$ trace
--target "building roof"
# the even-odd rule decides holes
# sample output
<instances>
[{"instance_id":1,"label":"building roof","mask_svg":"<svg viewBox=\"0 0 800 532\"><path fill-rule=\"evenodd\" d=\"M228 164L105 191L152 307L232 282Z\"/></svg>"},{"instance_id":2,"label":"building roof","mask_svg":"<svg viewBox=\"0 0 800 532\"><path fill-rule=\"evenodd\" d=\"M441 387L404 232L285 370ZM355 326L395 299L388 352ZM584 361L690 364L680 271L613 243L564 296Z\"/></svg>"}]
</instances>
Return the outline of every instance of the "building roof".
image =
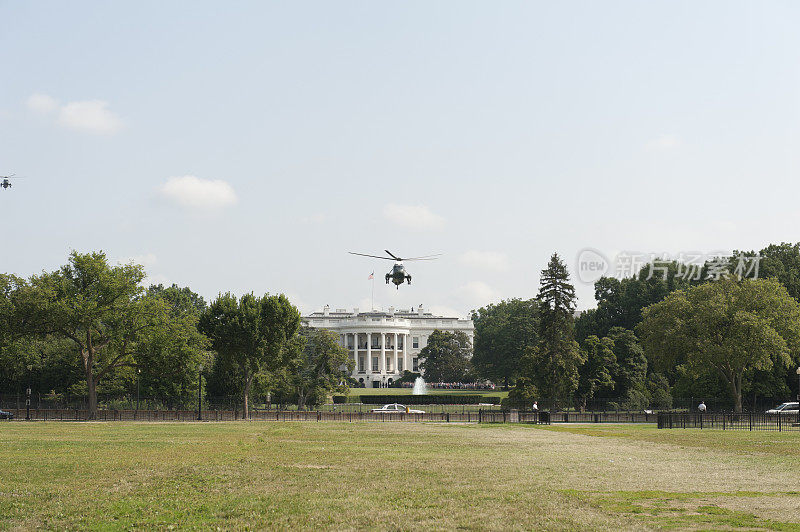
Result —
<instances>
[{"instance_id":1,"label":"building roof","mask_svg":"<svg viewBox=\"0 0 800 532\"><path fill-rule=\"evenodd\" d=\"M376 310L361 312L356 308L351 311L344 309L331 310L327 305L322 311L317 311L305 316L307 318L319 318L324 317L335 318L356 317L360 316L369 317L393 317L423 319L464 319L453 316L436 315L431 312L426 312L421 304L417 309L412 308L408 309L395 309L391 306L387 311L381 310Z\"/></svg>"}]
</instances>

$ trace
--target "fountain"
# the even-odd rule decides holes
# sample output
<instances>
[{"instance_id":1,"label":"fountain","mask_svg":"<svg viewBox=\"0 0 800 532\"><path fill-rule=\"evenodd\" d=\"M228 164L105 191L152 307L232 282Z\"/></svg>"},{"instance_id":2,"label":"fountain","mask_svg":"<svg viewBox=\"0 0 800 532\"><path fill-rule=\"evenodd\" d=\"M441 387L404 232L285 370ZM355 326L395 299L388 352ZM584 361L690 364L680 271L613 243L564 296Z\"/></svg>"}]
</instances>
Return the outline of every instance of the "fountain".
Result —
<instances>
[{"instance_id":1,"label":"fountain","mask_svg":"<svg viewBox=\"0 0 800 532\"><path fill-rule=\"evenodd\" d=\"M427 386L423 378L421 376L416 378L412 391L412 395L427 395Z\"/></svg>"}]
</instances>

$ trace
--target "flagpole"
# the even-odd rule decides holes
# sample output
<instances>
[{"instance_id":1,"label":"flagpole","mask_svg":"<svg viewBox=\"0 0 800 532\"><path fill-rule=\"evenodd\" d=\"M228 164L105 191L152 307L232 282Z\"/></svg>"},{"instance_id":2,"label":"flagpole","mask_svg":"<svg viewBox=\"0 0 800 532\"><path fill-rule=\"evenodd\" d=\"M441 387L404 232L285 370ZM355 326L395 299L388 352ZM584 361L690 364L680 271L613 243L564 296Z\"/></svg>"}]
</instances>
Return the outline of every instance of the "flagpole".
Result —
<instances>
[{"instance_id":1,"label":"flagpole","mask_svg":"<svg viewBox=\"0 0 800 532\"><path fill-rule=\"evenodd\" d=\"M371 310L374 310L374 271L372 275L371 274L372 280L371 299L371 306L372 306Z\"/></svg>"}]
</instances>

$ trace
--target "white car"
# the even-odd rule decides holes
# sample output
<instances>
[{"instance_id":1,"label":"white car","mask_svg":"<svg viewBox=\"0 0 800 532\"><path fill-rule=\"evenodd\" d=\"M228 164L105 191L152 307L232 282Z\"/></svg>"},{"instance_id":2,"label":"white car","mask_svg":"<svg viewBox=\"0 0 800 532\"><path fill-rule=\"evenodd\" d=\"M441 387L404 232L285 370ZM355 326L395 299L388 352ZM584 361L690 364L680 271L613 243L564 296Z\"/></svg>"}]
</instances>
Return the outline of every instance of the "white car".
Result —
<instances>
[{"instance_id":1,"label":"white car","mask_svg":"<svg viewBox=\"0 0 800 532\"><path fill-rule=\"evenodd\" d=\"M800 406L800 403L796 402L786 402L779 405L772 409L766 411L767 414L798 414Z\"/></svg>"},{"instance_id":2,"label":"white car","mask_svg":"<svg viewBox=\"0 0 800 532\"><path fill-rule=\"evenodd\" d=\"M380 408L376 408L371 410L372 413L401 414L399 413L424 414L425 412L421 410L410 409L404 405L396 403L388 404Z\"/></svg>"}]
</instances>

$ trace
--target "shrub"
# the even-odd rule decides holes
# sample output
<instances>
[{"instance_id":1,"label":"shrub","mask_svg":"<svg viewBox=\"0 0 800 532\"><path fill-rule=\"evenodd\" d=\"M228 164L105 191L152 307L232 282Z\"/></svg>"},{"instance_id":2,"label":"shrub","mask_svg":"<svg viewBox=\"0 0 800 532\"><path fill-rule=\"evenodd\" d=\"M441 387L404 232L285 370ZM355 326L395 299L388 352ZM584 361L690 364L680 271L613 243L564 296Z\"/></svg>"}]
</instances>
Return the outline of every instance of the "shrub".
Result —
<instances>
[{"instance_id":1,"label":"shrub","mask_svg":"<svg viewBox=\"0 0 800 532\"><path fill-rule=\"evenodd\" d=\"M515 386L510 390L507 398L502 401L502 405L504 409L514 408L527 410L531 408L533 403L539 396L537 388L526 378L519 378Z\"/></svg>"},{"instance_id":2,"label":"shrub","mask_svg":"<svg viewBox=\"0 0 800 532\"><path fill-rule=\"evenodd\" d=\"M649 407L650 399L645 391L644 391L633 388L628 390L625 398L622 404L622 409L630 411L640 411Z\"/></svg>"}]
</instances>

